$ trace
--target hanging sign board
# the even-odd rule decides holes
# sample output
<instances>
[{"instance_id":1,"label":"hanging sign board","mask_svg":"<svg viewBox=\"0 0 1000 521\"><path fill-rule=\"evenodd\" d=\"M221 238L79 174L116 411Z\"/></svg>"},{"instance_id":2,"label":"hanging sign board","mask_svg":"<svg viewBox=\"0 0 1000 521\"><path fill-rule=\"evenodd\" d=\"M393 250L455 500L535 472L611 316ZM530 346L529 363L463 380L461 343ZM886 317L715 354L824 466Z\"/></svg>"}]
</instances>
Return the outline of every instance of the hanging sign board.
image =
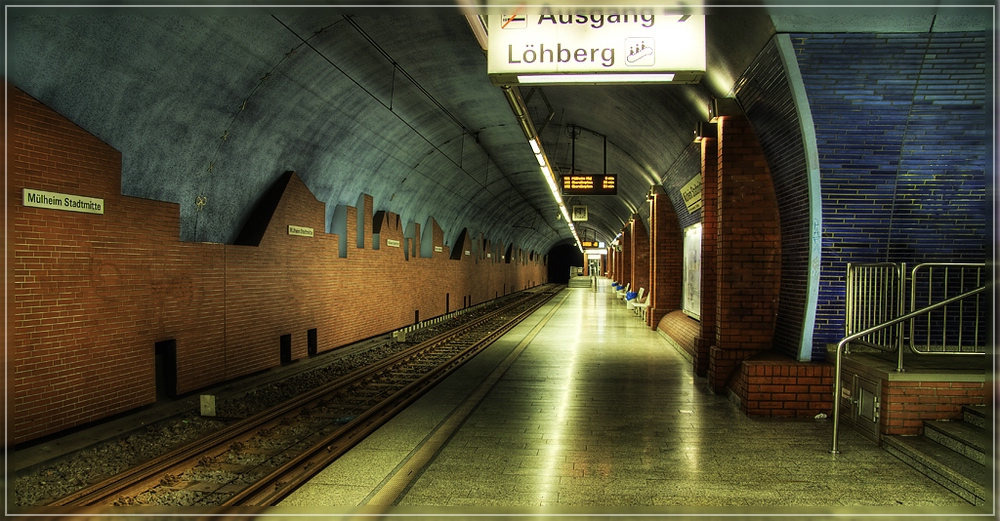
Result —
<instances>
[{"instance_id":1,"label":"hanging sign board","mask_svg":"<svg viewBox=\"0 0 1000 521\"><path fill-rule=\"evenodd\" d=\"M679 14L676 8L658 6L617 6L595 7L548 5L507 5L490 8L488 12L488 73L496 85L512 85L520 83L548 83L546 79L530 78L534 75L585 75L590 77L566 78L553 78L551 82L587 83L618 83L645 82L698 83L706 68L705 15ZM654 79L649 76L654 74L661 77Z\"/></svg>"},{"instance_id":2,"label":"hanging sign board","mask_svg":"<svg viewBox=\"0 0 1000 521\"><path fill-rule=\"evenodd\" d=\"M105 207L104 199L23 188L23 206L32 207L103 215Z\"/></svg>"},{"instance_id":3,"label":"hanging sign board","mask_svg":"<svg viewBox=\"0 0 1000 521\"><path fill-rule=\"evenodd\" d=\"M617 195L617 190L616 175L583 174L573 174L561 176L561 187L562 195Z\"/></svg>"}]
</instances>

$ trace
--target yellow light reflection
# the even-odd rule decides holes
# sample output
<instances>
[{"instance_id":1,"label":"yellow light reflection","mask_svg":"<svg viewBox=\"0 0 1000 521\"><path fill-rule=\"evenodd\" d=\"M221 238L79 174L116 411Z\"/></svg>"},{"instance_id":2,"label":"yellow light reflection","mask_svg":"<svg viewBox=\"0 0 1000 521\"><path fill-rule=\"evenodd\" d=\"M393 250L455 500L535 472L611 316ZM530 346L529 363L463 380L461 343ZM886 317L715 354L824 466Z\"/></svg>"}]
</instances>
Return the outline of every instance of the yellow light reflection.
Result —
<instances>
[{"instance_id":1,"label":"yellow light reflection","mask_svg":"<svg viewBox=\"0 0 1000 521\"><path fill-rule=\"evenodd\" d=\"M563 345L569 348L568 364L561 378L557 405L551 433L545 441L542 451L544 470L542 474L542 482L539 487L538 503L542 506L556 504L558 491L554 490L556 482L560 481L558 471L560 467L569 463L564 455L563 439L564 433L564 428L568 426L568 413L571 407L576 381L574 376L579 352L580 333L583 323L576 323L574 327L562 330L569 337ZM584 315L579 313L577 317Z\"/></svg>"}]
</instances>

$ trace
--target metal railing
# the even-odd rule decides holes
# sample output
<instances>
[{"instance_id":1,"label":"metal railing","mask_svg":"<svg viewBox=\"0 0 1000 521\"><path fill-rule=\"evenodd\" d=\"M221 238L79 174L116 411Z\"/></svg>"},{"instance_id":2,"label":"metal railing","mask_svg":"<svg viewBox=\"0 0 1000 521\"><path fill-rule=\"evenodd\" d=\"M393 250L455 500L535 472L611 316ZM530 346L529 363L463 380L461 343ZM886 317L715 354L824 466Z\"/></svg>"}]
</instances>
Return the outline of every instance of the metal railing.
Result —
<instances>
[{"instance_id":1,"label":"metal railing","mask_svg":"<svg viewBox=\"0 0 1000 521\"><path fill-rule=\"evenodd\" d=\"M899 325L908 320L912 320L918 317L986 291L986 286L982 286L914 311L847 336L837 343L835 368L833 423L833 433L831 453L835 454L839 453L838 436L840 408L842 385L841 381L842 355L845 347L848 343L888 328Z\"/></svg>"},{"instance_id":2,"label":"metal railing","mask_svg":"<svg viewBox=\"0 0 1000 521\"><path fill-rule=\"evenodd\" d=\"M845 335L849 336L885 322L901 315L905 312L906 265L893 263L847 263L845 314ZM855 343L887 351L896 351L900 353L897 370L902 371L903 323L891 328L879 328L868 334L856 337Z\"/></svg>"},{"instance_id":3,"label":"metal railing","mask_svg":"<svg viewBox=\"0 0 1000 521\"><path fill-rule=\"evenodd\" d=\"M907 275L906 263L849 263L847 267L845 313L845 337L875 326L923 306L927 306L985 284L985 263L923 263L918 265ZM936 310L906 323L901 322L890 328L879 328L875 332L855 338L852 344L898 353L896 371L903 372L904 344L913 353L923 355L945 354L984 355L988 332L986 327L988 306L984 295ZM845 353L850 353L851 344L845 347Z\"/></svg>"},{"instance_id":4,"label":"metal railing","mask_svg":"<svg viewBox=\"0 0 1000 521\"><path fill-rule=\"evenodd\" d=\"M985 355L988 331L986 315L989 307L984 294L972 299L965 299L955 305L947 306L927 314L919 320L915 318L910 320L908 334L910 351L922 355ZM984 263L924 263L913 268L910 278L910 311L915 310L919 304L930 305L936 301L966 292L970 288L983 287L986 267Z\"/></svg>"}]
</instances>

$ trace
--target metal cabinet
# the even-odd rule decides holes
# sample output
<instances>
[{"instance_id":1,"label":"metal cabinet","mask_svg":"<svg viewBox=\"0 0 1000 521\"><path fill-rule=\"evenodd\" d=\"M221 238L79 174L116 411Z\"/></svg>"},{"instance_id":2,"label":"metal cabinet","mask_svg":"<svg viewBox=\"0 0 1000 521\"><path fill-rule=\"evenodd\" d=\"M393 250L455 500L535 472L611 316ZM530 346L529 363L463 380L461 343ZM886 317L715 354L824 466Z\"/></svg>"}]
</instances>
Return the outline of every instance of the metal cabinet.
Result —
<instances>
[{"instance_id":1,"label":"metal cabinet","mask_svg":"<svg viewBox=\"0 0 1000 521\"><path fill-rule=\"evenodd\" d=\"M868 378L862 375L844 373L841 379L841 410L848 413L842 415L842 420L846 420L853 425L856 430L876 444L880 443L880 431L879 427L881 391L881 381Z\"/></svg>"}]
</instances>

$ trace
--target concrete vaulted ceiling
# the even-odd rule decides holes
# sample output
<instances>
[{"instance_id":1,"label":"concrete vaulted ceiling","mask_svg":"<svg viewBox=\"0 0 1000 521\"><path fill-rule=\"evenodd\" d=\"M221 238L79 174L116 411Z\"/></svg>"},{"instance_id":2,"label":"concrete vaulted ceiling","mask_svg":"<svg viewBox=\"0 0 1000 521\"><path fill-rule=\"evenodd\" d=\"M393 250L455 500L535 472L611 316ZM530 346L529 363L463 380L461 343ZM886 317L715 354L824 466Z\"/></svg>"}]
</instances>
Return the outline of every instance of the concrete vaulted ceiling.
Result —
<instances>
[{"instance_id":1,"label":"concrete vaulted ceiling","mask_svg":"<svg viewBox=\"0 0 1000 521\"><path fill-rule=\"evenodd\" d=\"M405 222L425 225L432 216L444 231L446 244L452 246L462 231L540 253L573 241L504 94L487 77L485 55L459 9L392 8L353 10L322 8L55 9L7 7L7 81L56 110L123 153L122 192L127 195L180 203L182 241L233 242L255 203L284 171L295 171L327 209L329 224L338 205L356 205L361 193L373 195L374 209L398 213ZM746 11L738 16L708 16L707 25L709 69L699 85L565 86L521 89L550 160L560 169L619 175L619 195L569 198L567 204L587 204L590 219L581 229L581 238L610 241L633 214L644 207L646 195L690 143L695 123L706 120L709 99L723 96L776 30L847 31L872 21L842 17L774 17ZM906 18L906 30L927 30L931 15Z\"/></svg>"}]
</instances>

